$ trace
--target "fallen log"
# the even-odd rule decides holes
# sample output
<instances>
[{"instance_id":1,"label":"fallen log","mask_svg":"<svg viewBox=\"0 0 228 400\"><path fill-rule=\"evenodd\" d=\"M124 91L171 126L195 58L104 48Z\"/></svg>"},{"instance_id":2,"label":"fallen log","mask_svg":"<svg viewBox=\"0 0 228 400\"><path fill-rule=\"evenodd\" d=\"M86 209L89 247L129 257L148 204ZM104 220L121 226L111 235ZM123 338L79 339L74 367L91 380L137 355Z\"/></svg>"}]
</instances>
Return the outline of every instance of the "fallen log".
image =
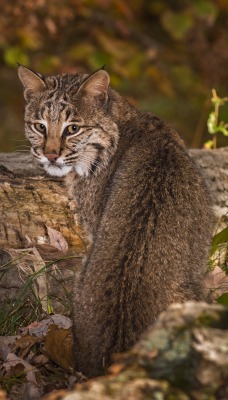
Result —
<instances>
[{"instance_id":1,"label":"fallen log","mask_svg":"<svg viewBox=\"0 0 228 400\"><path fill-rule=\"evenodd\" d=\"M81 229L77 224L77 206L74 200L68 198L65 188L61 179L49 177L33 163L31 156L17 153L1 153L0 158L0 247L23 248L29 245L39 243L50 243L50 238L48 234L48 227L55 229L61 233L70 247L80 251L83 247L82 233ZM215 150L191 150L190 154L195 159L206 178L212 197L214 203L214 207L217 217L225 219L228 212L228 147Z\"/></svg>"},{"instance_id":2,"label":"fallen log","mask_svg":"<svg viewBox=\"0 0 228 400\"><path fill-rule=\"evenodd\" d=\"M52 229L58 231L66 241L69 247L73 247L76 251L80 251L84 248L81 229L76 222L76 204L74 200L69 198L61 180L59 179L46 176L43 171L35 166L30 155L5 153L1 153L0 159L0 247L9 248L23 248L30 247L37 244L51 244L50 235ZM59 249L64 246L63 242L59 239Z\"/></svg>"}]
</instances>

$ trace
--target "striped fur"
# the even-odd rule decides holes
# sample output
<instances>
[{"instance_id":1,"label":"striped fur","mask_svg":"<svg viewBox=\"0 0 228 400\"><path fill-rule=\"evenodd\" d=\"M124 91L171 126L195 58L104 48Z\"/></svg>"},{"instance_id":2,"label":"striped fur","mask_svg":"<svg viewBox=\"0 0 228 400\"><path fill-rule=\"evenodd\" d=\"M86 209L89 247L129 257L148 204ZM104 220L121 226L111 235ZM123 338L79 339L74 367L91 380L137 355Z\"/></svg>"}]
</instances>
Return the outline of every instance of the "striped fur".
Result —
<instances>
[{"instance_id":1,"label":"striped fur","mask_svg":"<svg viewBox=\"0 0 228 400\"><path fill-rule=\"evenodd\" d=\"M77 105L77 92L82 83L89 77L85 75L64 75L45 78L45 90L36 92L35 98L31 89L28 103L25 109L25 133L31 144L31 151L34 157L50 175L57 176L63 176L72 171L76 171L78 175L87 177L92 174L96 174L108 164L110 158L115 151L118 141L118 129L116 124L106 115L99 118L95 115L90 114L84 109L79 111ZM66 127L73 124L78 127L78 131L72 135L65 134ZM36 130L35 125L41 122L46 128L46 133L44 134ZM45 154L55 153L59 156L54 163L48 160Z\"/></svg>"},{"instance_id":2,"label":"striped fur","mask_svg":"<svg viewBox=\"0 0 228 400\"><path fill-rule=\"evenodd\" d=\"M26 102L25 114L26 134L32 145L32 152L36 160L41 163L46 171L52 175L65 176L65 182L70 194L76 199L83 225L92 243L86 262L76 274L73 295L75 369L89 376L101 374L111 362L112 354L129 349L144 331L170 303L201 299L203 278L213 229L213 217L210 200L204 181L195 164L189 156L181 139L165 122L150 114L139 112L117 93L109 88L109 77L105 71L98 71L92 75L67 75L45 78L23 67L19 67L19 76L23 83Z\"/></svg>"}]
</instances>

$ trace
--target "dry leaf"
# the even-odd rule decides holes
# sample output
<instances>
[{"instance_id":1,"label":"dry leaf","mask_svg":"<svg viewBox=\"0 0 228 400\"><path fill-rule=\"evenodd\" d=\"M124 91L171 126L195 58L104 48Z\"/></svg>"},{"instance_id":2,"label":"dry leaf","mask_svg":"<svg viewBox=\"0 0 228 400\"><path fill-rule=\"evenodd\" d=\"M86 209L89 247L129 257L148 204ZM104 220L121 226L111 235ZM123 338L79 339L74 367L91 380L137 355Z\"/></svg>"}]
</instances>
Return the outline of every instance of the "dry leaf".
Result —
<instances>
[{"instance_id":1,"label":"dry leaf","mask_svg":"<svg viewBox=\"0 0 228 400\"><path fill-rule=\"evenodd\" d=\"M7 392L3 391L0 387L0 400L7 400L6 393Z\"/></svg>"},{"instance_id":2,"label":"dry leaf","mask_svg":"<svg viewBox=\"0 0 228 400\"><path fill-rule=\"evenodd\" d=\"M12 364L13 363L7 364L3 364L4 369L5 368L6 372L7 373L3 376L8 379L11 378L15 378L15 377L23 379L23 378L25 371L25 367L22 363L17 360L16 363Z\"/></svg>"},{"instance_id":3,"label":"dry leaf","mask_svg":"<svg viewBox=\"0 0 228 400\"><path fill-rule=\"evenodd\" d=\"M46 335L48 329L49 323L50 325L49 319L45 319L41 321L36 321L32 323L25 328L21 328L20 331L23 334L27 334L33 335L37 337L42 337Z\"/></svg>"},{"instance_id":4,"label":"dry leaf","mask_svg":"<svg viewBox=\"0 0 228 400\"><path fill-rule=\"evenodd\" d=\"M0 336L0 356L5 360L8 354L11 352L10 345L14 344L17 339L21 337L19 336Z\"/></svg>"},{"instance_id":5,"label":"dry leaf","mask_svg":"<svg viewBox=\"0 0 228 400\"><path fill-rule=\"evenodd\" d=\"M63 252L58 249L54 246L49 244L37 244L36 247L38 250L42 258L46 261L54 261L62 258L65 257L65 252L63 255Z\"/></svg>"},{"instance_id":6,"label":"dry leaf","mask_svg":"<svg viewBox=\"0 0 228 400\"><path fill-rule=\"evenodd\" d=\"M45 395L46 396L42 397L42 400L59 400L63 398L68 394L69 394L69 391L67 390L56 390L58 391L50 392L52 393ZM0 399L1 400L1 397Z\"/></svg>"},{"instance_id":7,"label":"dry leaf","mask_svg":"<svg viewBox=\"0 0 228 400\"><path fill-rule=\"evenodd\" d=\"M69 372L73 372L73 362L72 347L73 343L72 334L70 329L65 329L59 328L54 324L49 327L45 342L45 349L48 355L56 364L60 366L64 369Z\"/></svg>"},{"instance_id":8,"label":"dry leaf","mask_svg":"<svg viewBox=\"0 0 228 400\"><path fill-rule=\"evenodd\" d=\"M50 320L56 325L60 328L69 329L72 325L72 321L67 317L63 315L59 314L55 314L50 316Z\"/></svg>"},{"instance_id":9,"label":"dry leaf","mask_svg":"<svg viewBox=\"0 0 228 400\"><path fill-rule=\"evenodd\" d=\"M34 336L26 335L27 336L23 336L15 341L15 343L12 348L12 352L13 351L17 353L19 357L24 358L28 355L31 349L36 343L41 342L39 341L41 340Z\"/></svg>"},{"instance_id":10,"label":"dry leaf","mask_svg":"<svg viewBox=\"0 0 228 400\"><path fill-rule=\"evenodd\" d=\"M40 372L34 367L30 364L12 353L8 354L6 362L2 366L5 370L4 379L10 381L15 382L11 389L11 395L13 392L17 393L17 397L14 398L32 400L40 399L43 392L41 376Z\"/></svg>"},{"instance_id":11,"label":"dry leaf","mask_svg":"<svg viewBox=\"0 0 228 400\"><path fill-rule=\"evenodd\" d=\"M68 245L65 239L62 234L58 231L54 229L47 226L47 232L49 237L50 245L54 246L56 248L64 253L66 253L68 249Z\"/></svg>"},{"instance_id":12,"label":"dry leaf","mask_svg":"<svg viewBox=\"0 0 228 400\"><path fill-rule=\"evenodd\" d=\"M207 274L204 281L205 287L213 292L212 299L215 300L224 293L228 291L228 277L225 273L220 267L216 266L215 269Z\"/></svg>"},{"instance_id":13,"label":"dry leaf","mask_svg":"<svg viewBox=\"0 0 228 400\"><path fill-rule=\"evenodd\" d=\"M52 33L52 35L56 34L57 30L57 27L53 20L50 18L46 18L45 17L44 22L47 28L51 35Z\"/></svg>"},{"instance_id":14,"label":"dry leaf","mask_svg":"<svg viewBox=\"0 0 228 400\"><path fill-rule=\"evenodd\" d=\"M49 361L48 357L43 354L39 354L39 355L33 357L31 361L33 365L38 366L44 365L45 364Z\"/></svg>"},{"instance_id":15,"label":"dry leaf","mask_svg":"<svg viewBox=\"0 0 228 400\"><path fill-rule=\"evenodd\" d=\"M114 364L110 366L108 370L108 374L109 373L113 375L116 375L120 373L124 368L124 365L122 364Z\"/></svg>"},{"instance_id":16,"label":"dry leaf","mask_svg":"<svg viewBox=\"0 0 228 400\"><path fill-rule=\"evenodd\" d=\"M31 382L38 386L40 378L40 373L37 369L27 362L14 354L13 353L9 353L6 360L3 364L4 369L5 368L6 372L13 376L21 374L25 374L28 382Z\"/></svg>"},{"instance_id":17,"label":"dry leaf","mask_svg":"<svg viewBox=\"0 0 228 400\"><path fill-rule=\"evenodd\" d=\"M48 329L49 326L53 324L57 325L59 328L63 328L67 329L71 327L72 325L72 321L67 317L60 314L54 314L40 321L36 321L32 323L25 328L21 328L20 331L23 335L29 334L40 338L46 336Z\"/></svg>"},{"instance_id":18,"label":"dry leaf","mask_svg":"<svg viewBox=\"0 0 228 400\"><path fill-rule=\"evenodd\" d=\"M29 400L38 400L40 399L42 394L43 394L43 389L40 388L35 384L31 382L29 382L24 384L23 397L24 399Z\"/></svg>"}]
</instances>

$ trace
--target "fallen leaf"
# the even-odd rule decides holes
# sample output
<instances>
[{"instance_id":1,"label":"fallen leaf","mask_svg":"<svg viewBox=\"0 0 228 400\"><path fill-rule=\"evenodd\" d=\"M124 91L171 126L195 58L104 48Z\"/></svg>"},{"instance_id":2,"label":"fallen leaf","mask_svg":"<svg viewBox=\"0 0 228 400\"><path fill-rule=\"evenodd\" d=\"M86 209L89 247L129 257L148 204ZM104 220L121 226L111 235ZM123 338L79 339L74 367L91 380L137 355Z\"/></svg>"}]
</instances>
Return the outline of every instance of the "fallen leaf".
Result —
<instances>
[{"instance_id":1,"label":"fallen leaf","mask_svg":"<svg viewBox=\"0 0 228 400\"><path fill-rule=\"evenodd\" d=\"M48 356L51 359L58 365L64 369L69 372L73 372L73 358L72 351L73 341L72 334L70 329L65 329L59 328L54 324L49 326L45 341L45 349Z\"/></svg>"},{"instance_id":2,"label":"fallen leaf","mask_svg":"<svg viewBox=\"0 0 228 400\"><path fill-rule=\"evenodd\" d=\"M224 293L228 291L228 277L225 273L220 267L216 266L215 269L207 274L204 281L205 287L212 292L211 294L212 300L215 300Z\"/></svg>"},{"instance_id":3,"label":"fallen leaf","mask_svg":"<svg viewBox=\"0 0 228 400\"><path fill-rule=\"evenodd\" d=\"M46 335L48 328L48 326L50 323L48 319L45 319L41 321L36 321L31 323L31 324L24 328L21 328L20 331L22 334L23 335L29 334L38 337L42 337Z\"/></svg>"},{"instance_id":4,"label":"fallen leaf","mask_svg":"<svg viewBox=\"0 0 228 400\"><path fill-rule=\"evenodd\" d=\"M48 357L43 354L41 354L33 356L32 360L31 358L32 365L36 366L40 366L45 364L49 361Z\"/></svg>"},{"instance_id":5,"label":"fallen leaf","mask_svg":"<svg viewBox=\"0 0 228 400\"><path fill-rule=\"evenodd\" d=\"M11 352L10 345L14 344L17 339L21 337L19 336L0 336L0 356L5 360L8 354Z\"/></svg>"},{"instance_id":6,"label":"fallen leaf","mask_svg":"<svg viewBox=\"0 0 228 400\"><path fill-rule=\"evenodd\" d=\"M6 375L5 373L4 378L14 378L16 377L22 379L23 376L25 372L25 367L22 363L17 360L16 363L9 363L9 364L4 363L3 366L5 369L6 371Z\"/></svg>"},{"instance_id":7,"label":"fallen leaf","mask_svg":"<svg viewBox=\"0 0 228 400\"><path fill-rule=\"evenodd\" d=\"M56 390L58 391L50 392L52 393L46 395L42 397L42 400L59 400L63 398L68 394L69 394L69 391L67 390ZM0 399L1 400L1 397Z\"/></svg>"},{"instance_id":8,"label":"fallen leaf","mask_svg":"<svg viewBox=\"0 0 228 400\"><path fill-rule=\"evenodd\" d=\"M43 394L43 390L41 388L37 387L37 385L32 382L29 382L24 384L23 393L23 398L27 400L38 400L40 399L42 394Z\"/></svg>"},{"instance_id":9,"label":"fallen leaf","mask_svg":"<svg viewBox=\"0 0 228 400\"><path fill-rule=\"evenodd\" d=\"M63 252L58 249L54 246L49 244L37 244L36 247L38 250L42 258L46 261L54 261L62 258L65 257L65 252L63 255Z\"/></svg>"},{"instance_id":10,"label":"fallen leaf","mask_svg":"<svg viewBox=\"0 0 228 400\"><path fill-rule=\"evenodd\" d=\"M32 347L40 341L37 337L29 335L25 335L27 336L23 336L15 341L15 343L12 347L11 349L18 354L19 357L24 358L28 355Z\"/></svg>"},{"instance_id":11,"label":"fallen leaf","mask_svg":"<svg viewBox=\"0 0 228 400\"><path fill-rule=\"evenodd\" d=\"M21 358L12 353L9 353L6 360L3 364L4 369L5 368L6 372L10 374L11 377L20 375L25 374L26 378L28 382L31 382L38 386L39 386L40 377L40 373L37 369L27 362Z\"/></svg>"},{"instance_id":12,"label":"fallen leaf","mask_svg":"<svg viewBox=\"0 0 228 400\"><path fill-rule=\"evenodd\" d=\"M56 325L60 328L69 329L72 325L72 321L67 317L63 315L59 314L55 314L50 316L50 320Z\"/></svg>"},{"instance_id":13,"label":"fallen leaf","mask_svg":"<svg viewBox=\"0 0 228 400\"><path fill-rule=\"evenodd\" d=\"M0 400L7 400L6 393L6 392L1 389L0 390Z\"/></svg>"},{"instance_id":14,"label":"fallen leaf","mask_svg":"<svg viewBox=\"0 0 228 400\"><path fill-rule=\"evenodd\" d=\"M66 253L68 249L68 245L65 239L62 234L58 231L54 229L47 226L46 225L48 235L49 237L50 245L54 246L55 247L64 253Z\"/></svg>"},{"instance_id":15,"label":"fallen leaf","mask_svg":"<svg viewBox=\"0 0 228 400\"><path fill-rule=\"evenodd\" d=\"M71 327L72 325L72 321L67 317L60 314L53 314L44 319L40 321L36 321L32 323L25 328L19 329L23 336L24 335L29 334L38 337L42 337L46 336L48 329L49 326L53 324L57 325L59 328L63 328L67 329Z\"/></svg>"},{"instance_id":16,"label":"fallen leaf","mask_svg":"<svg viewBox=\"0 0 228 400\"><path fill-rule=\"evenodd\" d=\"M108 371L109 373L114 375L118 374L124 369L124 365L122 364L113 364L113 365L109 367Z\"/></svg>"}]
</instances>

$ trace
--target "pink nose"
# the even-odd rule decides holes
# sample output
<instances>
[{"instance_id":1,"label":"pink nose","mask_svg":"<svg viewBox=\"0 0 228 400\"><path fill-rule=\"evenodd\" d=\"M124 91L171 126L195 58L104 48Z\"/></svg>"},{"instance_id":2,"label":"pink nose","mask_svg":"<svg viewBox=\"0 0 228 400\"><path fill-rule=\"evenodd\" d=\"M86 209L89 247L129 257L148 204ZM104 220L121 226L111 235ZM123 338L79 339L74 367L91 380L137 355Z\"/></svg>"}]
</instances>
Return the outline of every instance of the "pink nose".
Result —
<instances>
[{"instance_id":1,"label":"pink nose","mask_svg":"<svg viewBox=\"0 0 228 400\"><path fill-rule=\"evenodd\" d=\"M45 154L44 154L46 158L48 158L49 161L56 161L58 157L58 155L53 153L47 153Z\"/></svg>"}]
</instances>

